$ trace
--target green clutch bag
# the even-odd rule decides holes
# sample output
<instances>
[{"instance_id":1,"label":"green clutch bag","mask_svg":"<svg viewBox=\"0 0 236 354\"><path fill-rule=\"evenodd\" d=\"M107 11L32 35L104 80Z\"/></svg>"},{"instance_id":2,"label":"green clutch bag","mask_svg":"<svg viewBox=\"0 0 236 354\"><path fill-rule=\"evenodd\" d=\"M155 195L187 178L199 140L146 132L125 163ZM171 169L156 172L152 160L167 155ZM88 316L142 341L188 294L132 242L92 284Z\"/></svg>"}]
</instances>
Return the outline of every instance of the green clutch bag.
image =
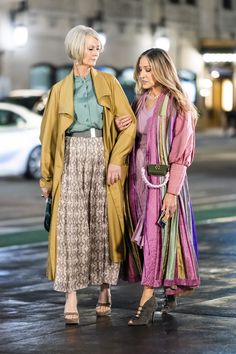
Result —
<instances>
[{"instance_id":1,"label":"green clutch bag","mask_svg":"<svg viewBox=\"0 0 236 354\"><path fill-rule=\"evenodd\" d=\"M167 165L151 164L147 166L147 171L148 175L165 176L169 170L169 166Z\"/></svg>"}]
</instances>

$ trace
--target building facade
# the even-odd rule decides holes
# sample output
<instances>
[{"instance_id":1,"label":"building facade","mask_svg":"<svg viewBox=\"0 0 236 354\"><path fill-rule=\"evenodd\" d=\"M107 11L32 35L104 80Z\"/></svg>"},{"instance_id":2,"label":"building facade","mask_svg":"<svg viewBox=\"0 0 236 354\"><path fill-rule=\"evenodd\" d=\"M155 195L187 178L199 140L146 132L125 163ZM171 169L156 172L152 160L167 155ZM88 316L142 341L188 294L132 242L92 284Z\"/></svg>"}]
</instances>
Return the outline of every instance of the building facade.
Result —
<instances>
[{"instance_id":1,"label":"building facade","mask_svg":"<svg viewBox=\"0 0 236 354\"><path fill-rule=\"evenodd\" d=\"M218 126L224 124L226 113L236 109L236 94L235 90L236 74L235 68L236 32L236 0L89 0L30 0L26 1L10 0L0 0L0 65L2 86L9 89L28 88L39 86L50 87L53 82L61 78L71 64L64 51L64 38L69 29L78 24L88 25L105 34L107 39L104 52L99 59L99 65L112 67L119 70L129 67L133 67L140 53L151 47L169 45L169 52L175 62L181 79L192 99L196 104L200 112L200 126ZM19 25L24 25L28 31L28 39L25 45L17 47L14 42L13 29Z\"/></svg>"}]
</instances>

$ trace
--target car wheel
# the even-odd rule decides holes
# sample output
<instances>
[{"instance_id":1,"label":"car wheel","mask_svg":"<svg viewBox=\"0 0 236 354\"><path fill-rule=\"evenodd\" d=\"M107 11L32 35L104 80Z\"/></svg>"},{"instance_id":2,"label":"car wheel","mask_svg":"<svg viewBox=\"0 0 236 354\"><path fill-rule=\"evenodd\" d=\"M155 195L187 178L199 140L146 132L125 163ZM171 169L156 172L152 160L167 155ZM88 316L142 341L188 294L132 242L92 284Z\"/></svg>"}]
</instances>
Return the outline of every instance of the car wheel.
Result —
<instances>
[{"instance_id":1,"label":"car wheel","mask_svg":"<svg viewBox=\"0 0 236 354\"><path fill-rule=\"evenodd\" d=\"M28 160L26 173L26 177L32 179L39 179L41 175L40 172L40 164L41 150L41 146L36 146L31 152Z\"/></svg>"}]
</instances>

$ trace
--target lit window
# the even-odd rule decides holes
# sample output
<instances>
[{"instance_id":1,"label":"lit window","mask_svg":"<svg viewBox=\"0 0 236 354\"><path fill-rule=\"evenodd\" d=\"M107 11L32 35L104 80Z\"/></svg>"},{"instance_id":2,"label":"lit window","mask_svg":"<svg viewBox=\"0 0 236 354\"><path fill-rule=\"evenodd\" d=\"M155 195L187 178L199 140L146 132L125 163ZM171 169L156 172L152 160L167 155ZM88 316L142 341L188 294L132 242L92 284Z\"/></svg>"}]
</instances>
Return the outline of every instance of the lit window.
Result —
<instances>
[{"instance_id":1,"label":"lit window","mask_svg":"<svg viewBox=\"0 0 236 354\"><path fill-rule=\"evenodd\" d=\"M45 63L46 64L41 63L43 64L37 64L31 67L30 74L31 88L37 89L48 90L55 82L55 68L53 65Z\"/></svg>"},{"instance_id":2,"label":"lit window","mask_svg":"<svg viewBox=\"0 0 236 354\"><path fill-rule=\"evenodd\" d=\"M227 112L231 111L233 108L233 85L231 80L227 79L225 79L222 84L222 109Z\"/></svg>"}]
</instances>

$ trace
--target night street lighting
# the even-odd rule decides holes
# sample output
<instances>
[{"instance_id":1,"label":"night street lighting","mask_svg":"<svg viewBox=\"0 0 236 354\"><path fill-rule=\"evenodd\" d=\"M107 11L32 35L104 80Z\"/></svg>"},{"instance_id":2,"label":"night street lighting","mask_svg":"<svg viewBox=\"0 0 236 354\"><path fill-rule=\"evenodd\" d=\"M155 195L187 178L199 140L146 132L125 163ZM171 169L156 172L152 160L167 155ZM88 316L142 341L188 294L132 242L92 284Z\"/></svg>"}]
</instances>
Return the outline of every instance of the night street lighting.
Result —
<instances>
[{"instance_id":1,"label":"night street lighting","mask_svg":"<svg viewBox=\"0 0 236 354\"><path fill-rule=\"evenodd\" d=\"M28 30L26 26L24 25L16 25L13 30L13 35L14 43L16 47L22 47L26 45L28 40Z\"/></svg>"},{"instance_id":2,"label":"night street lighting","mask_svg":"<svg viewBox=\"0 0 236 354\"><path fill-rule=\"evenodd\" d=\"M103 47L105 46L107 38L106 34L102 31L98 31L98 34Z\"/></svg>"},{"instance_id":3,"label":"night street lighting","mask_svg":"<svg viewBox=\"0 0 236 354\"><path fill-rule=\"evenodd\" d=\"M170 39L165 35L161 35L161 36L156 38L155 42L155 46L158 48L165 50L167 52L169 51L170 45Z\"/></svg>"}]
</instances>

